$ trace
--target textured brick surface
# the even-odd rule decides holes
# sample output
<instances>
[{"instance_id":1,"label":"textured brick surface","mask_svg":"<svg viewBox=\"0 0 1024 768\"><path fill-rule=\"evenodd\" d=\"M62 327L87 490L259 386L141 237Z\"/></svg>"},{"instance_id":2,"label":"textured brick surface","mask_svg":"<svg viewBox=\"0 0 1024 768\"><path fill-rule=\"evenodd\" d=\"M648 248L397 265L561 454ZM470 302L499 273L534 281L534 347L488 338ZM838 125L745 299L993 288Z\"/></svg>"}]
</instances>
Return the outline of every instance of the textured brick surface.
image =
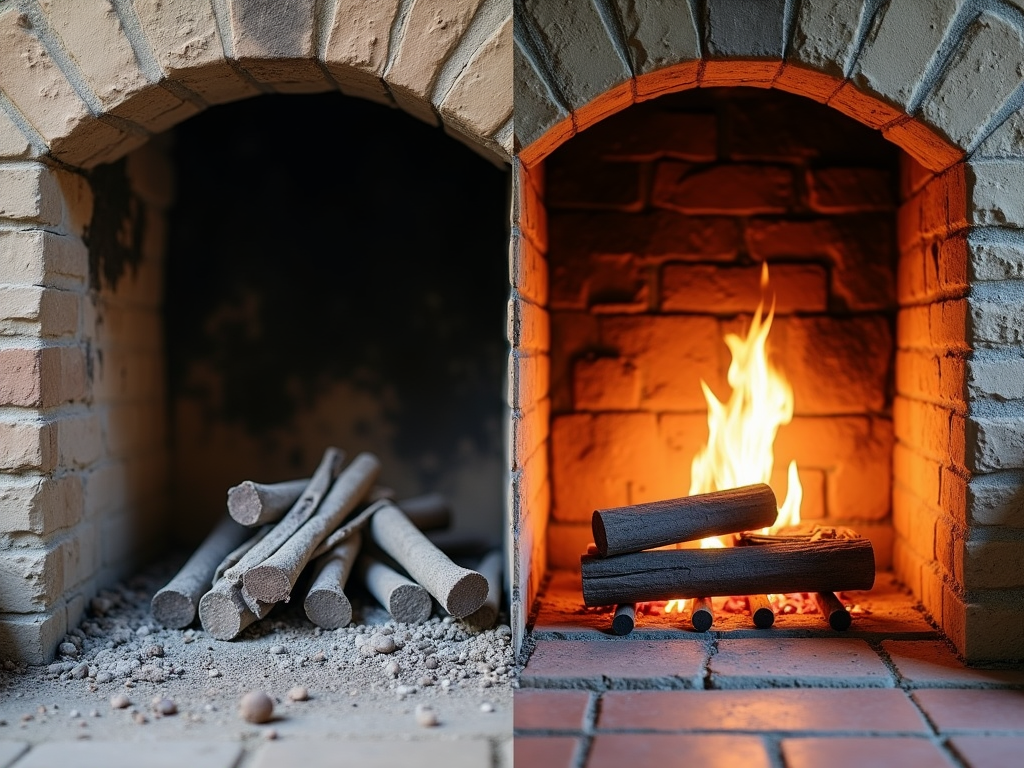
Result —
<instances>
[{"instance_id":1,"label":"textured brick surface","mask_svg":"<svg viewBox=\"0 0 1024 768\"><path fill-rule=\"evenodd\" d=\"M714 731L795 732L911 733L928 734L927 725L903 691L895 690L800 690L738 691L614 692L603 694L598 729L624 729L639 728L657 731L708 730Z\"/></svg>"},{"instance_id":2,"label":"textured brick surface","mask_svg":"<svg viewBox=\"0 0 1024 768\"><path fill-rule=\"evenodd\" d=\"M981 732L992 733L1019 732L1024 734L1024 690L967 690L927 689L913 692L914 699L941 734Z\"/></svg>"},{"instance_id":3,"label":"textured brick surface","mask_svg":"<svg viewBox=\"0 0 1024 768\"><path fill-rule=\"evenodd\" d=\"M889 655L903 682L915 687L994 686L1024 685L1024 670L974 668L965 666L956 656L945 642L937 641L889 641L882 642L882 649Z\"/></svg>"},{"instance_id":4,"label":"textured brick surface","mask_svg":"<svg viewBox=\"0 0 1024 768\"><path fill-rule=\"evenodd\" d=\"M878 656L864 640L829 638L825 639L740 639L719 641L717 654L712 657L709 664L713 687L720 688L773 687L889 687L895 685L891 675Z\"/></svg>"},{"instance_id":5,"label":"textured brick surface","mask_svg":"<svg viewBox=\"0 0 1024 768\"><path fill-rule=\"evenodd\" d=\"M824 738L786 739L782 741L782 753L786 768L815 768L826 765L832 768L856 768L867 765L877 768L903 768L910 766L917 768L953 768L954 764L940 748L924 738L893 737L887 738L871 737L867 738Z\"/></svg>"},{"instance_id":6,"label":"textured brick surface","mask_svg":"<svg viewBox=\"0 0 1024 768\"><path fill-rule=\"evenodd\" d=\"M441 113L456 123L481 136L490 136L511 117L513 104L512 75L512 38L513 22L510 16L493 33L473 56L456 81L440 106Z\"/></svg>"},{"instance_id":7,"label":"textured brick surface","mask_svg":"<svg viewBox=\"0 0 1024 768\"><path fill-rule=\"evenodd\" d=\"M591 694L584 691L520 689L514 692L514 726L517 730L572 731L580 731L586 727L585 720Z\"/></svg>"},{"instance_id":8,"label":"textured brick surface","mask_svg":"<svg viewBox=\"0 0 1024 768\"><path fill-rule=\"evenodd\" d=\"M771 762L763 742L759 738L749 736L644 734L599 734L593 740L586 764L587 768L614 768L627 764L650 766L683 764L706 766L710 768L731 768L738 765L747 768L769 768Z\"/></svg>"},{"instance_id":9,"label":"textured brick surface","mask_svg":"<svg viewBox=\"0 0 1024 768\"><path fill-rule=\"evenodd\" d=\"M949 742L952 748L968 768L1015 768L1020 762L1021 755L1024 750L1024 736L1001 736L987 735L985 736L955 736Z\"/></svg>"},{"instance_id":10,"label":"textured brick surface","mask_svg":"<svg viewBox=\"0 0 1024 768\"><path fill-rule=\"evenodd\" d=\"M644 687L695 687L700 685L706 654L704 647L700 643L643 641L628 640L599 642L561 641L542 641L537 645L522 674L522 684L526 686L549 687L623 688Z\"/></svg>"},{"instance_id":11,"label":"textured brick surface","mask_svg":"<svg viewBox=\"0 0 1024 768\"><path fill-rule=\"evenodd\" d=\"M795 203L794 180L790 169L783 167L738 165L734 166L722 165L704 169L694 169L688 164L665 161L658 165L652 195L652 202L656 206L691 214L728 214L732 215L783 213Z\"/></svg>"},{"instance_id":12,"label":"textured brick surface","mask_svg":"<svg viewBox=\"0 0 1024 768\"><path fill-rule=\"evenodd\" d=\"M575 755L579 747L579 742L576 738L564 737L542 737L516 736L513 741L514 764L532 766L550 766L550 768L573 768Z\"/></svg>"}]
</instances>

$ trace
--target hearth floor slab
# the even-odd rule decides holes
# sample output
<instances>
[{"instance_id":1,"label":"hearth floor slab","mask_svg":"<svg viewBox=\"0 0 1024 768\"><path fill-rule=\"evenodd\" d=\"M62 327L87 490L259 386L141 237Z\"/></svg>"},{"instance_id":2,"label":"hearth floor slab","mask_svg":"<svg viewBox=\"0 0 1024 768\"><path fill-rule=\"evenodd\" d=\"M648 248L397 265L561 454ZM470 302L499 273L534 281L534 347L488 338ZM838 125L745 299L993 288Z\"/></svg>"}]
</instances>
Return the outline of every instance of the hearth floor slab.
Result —
<instances>
[{"instance_id":1,"label":"hearth floor slab","mask_svg":"<svg viewBox=\"0 0 1024 768\"><path fill-rule=\"evenodd\" d=\"M343 766L444 765L450 768L511 768L512 690L511 683L484 681L483 663L469 657L464 664L442 662L435 671L451 677L447 686L418 684L427 671L408 651L362 659L355 651L350 633L316 630L303 614L301 604L289 606L250 628L234 642L216 641L196 626L188 633L159 627L148 612L151 594L166 581L167 572L143 574L130 580L122 599L102 617L86 617L99 634L87 636L107 648L95 656L88 650L71 661L102 669L129 661L135 665L103 683L98 676L79 679L58 667L30 666L21 670L0 669L0 768L38 768L42 766L101 766L105 768L145 768L175 765L190 768L243 768ZM246 722L238 714L240 696L253 689L265 691L276 700L273 720L260 726ZM158 698L172 698L178 713L161 717L151 705ZM418 724L416 705L430 706L438 723L428 727ZM388 617L383 612L357 609L357 617L374 626ZM172 670L155 683L140 674L153 664ZM290 701L287 692L296 685L308 688L308 701ZM125 709L112 708L111 698L124 694L131 702ZM384 667L392 660L400 660L402 668L394 677ZM440 658L443 641L433 640ZM155 659L147 651L159 645Z\"/></svg>"},{"instance_id":2,"label":"hearth floor slab","mask_svg":"<svg viewBox=\"0 0 1024 768\"><path fill-rule=\"evenodd\" d=\"M847 595L866 611L854 616L851 630L841 633L828 629L819 615L779 616L771 630L753 630L748 616L718 615L712 632L699 633L685 627L684 616L639 617L635 631L623 638L610 633L611 611L583 608L578 575L558 571L549 577L525 643L526 660L514 698L514 756L516 764L571 768L603 768L625 764L648 765L699 764L706 767L801 768L864 766L931 768L1016 768L1024 751L1024 668L981 669L965 667L908 594L888 574L880 574L872 591Z\"/></svg>"}]
</instances>

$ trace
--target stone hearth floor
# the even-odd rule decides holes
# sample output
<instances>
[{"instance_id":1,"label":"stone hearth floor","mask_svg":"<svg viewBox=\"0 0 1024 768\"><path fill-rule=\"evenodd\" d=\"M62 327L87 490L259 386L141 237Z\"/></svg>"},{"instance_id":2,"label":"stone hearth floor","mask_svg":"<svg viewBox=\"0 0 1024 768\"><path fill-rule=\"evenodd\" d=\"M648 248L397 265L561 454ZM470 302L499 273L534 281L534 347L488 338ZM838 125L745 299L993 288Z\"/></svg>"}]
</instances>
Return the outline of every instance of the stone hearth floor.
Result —
<instances>
[{"instance_id":1,"label":"stone hearth floor","mask_svg":"<svg viewBox=\"0 0 1024 768\"><path fill-rule=\"evenodd\" d=\"M120 601L103 619L87 618L86 622L108 622L99 637L121 643L106 653L108 658L127 658L154 643L162 649L156 660L181 669L156 682L134 673L107 681L54 673L46 666L31 666L19 671L0 668L0 768L312 768L418 766L453 768L512 768L512 686L506 682L483 686L474 660L465 679L453 679L450 686L415 684L423 672L404 655L397 680L381 666L402 653L354 662L347 634L316 630L302 614L301 605L287 607L250 628L235 642L216 641L196 627L190 632L159 628L149 615L149 597L175 570L165 565L129 581ZM263 690L277 699L272 722L261 725L248 724L238 716L238 702L244 691ZM376 625L390 618L381 609L356 606L357 619ZM152 698L172 698L178 713L160 717L151 707ZM439 723L429 728L417 724L416 707L422 704L432 708ZM286 693L294 686L307 687L308 701L290 701ZM123 694L132 702L127 709L112 709L111 698ZM311 658L321 648L325 660ZM91 662L102 666L107 662L97 657Z\"/></svg>"},{"instance_id":2,"label":"stone hearth floor","mask_svg":"<svg viewBox=\"0 0 1024 768\"><path fill-rule=\"evenodd\" d=\"M773 629L756 630L747 616L717 614L713 630L702 635L684 627L679 616L640 617L632 634L621 638L610 634L610 612L583 609L578 574L554 573L543 590L526 645L531 651L514 698L514 754L516 765L558 768L602 768L626 765L699 765L703 768L842 768L846 766L910 768L1018 768L1024 764L1024 669L967 669L912 600L888 574L880 574L873 591L847 594L870 613L855 615L849 632L831 631L819 615L779 616Z\"/></svg>"}]
</instances>

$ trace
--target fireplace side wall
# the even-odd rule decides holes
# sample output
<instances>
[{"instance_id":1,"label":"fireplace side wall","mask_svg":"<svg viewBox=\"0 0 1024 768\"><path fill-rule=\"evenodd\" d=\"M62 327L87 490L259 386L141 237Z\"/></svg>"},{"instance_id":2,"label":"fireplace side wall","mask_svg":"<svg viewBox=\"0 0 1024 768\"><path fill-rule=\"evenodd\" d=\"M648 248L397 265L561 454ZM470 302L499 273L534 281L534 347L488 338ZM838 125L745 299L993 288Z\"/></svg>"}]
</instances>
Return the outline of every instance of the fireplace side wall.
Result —
<instances>
[{"instance_id":1,"label":"fireplace side wall","mask_svg":"<svg viewBox=\"0 0 1024 768\"><path fill-rule=\"evenodd\" d=\"M166 166L157 147L140 150L106 174L99 204L87 177L30 162L4 169L2 208L9 224L0 237L0 292L4 297L1 406L0 510L0 658L31 662L44 662L67 629L76 625L90 596L140 562L162 523L167 460L160 319ZM103 232L111 239L106 249L97 247ZM98 276L102 289L93 289Z\"/></svg>"}]
</instances>

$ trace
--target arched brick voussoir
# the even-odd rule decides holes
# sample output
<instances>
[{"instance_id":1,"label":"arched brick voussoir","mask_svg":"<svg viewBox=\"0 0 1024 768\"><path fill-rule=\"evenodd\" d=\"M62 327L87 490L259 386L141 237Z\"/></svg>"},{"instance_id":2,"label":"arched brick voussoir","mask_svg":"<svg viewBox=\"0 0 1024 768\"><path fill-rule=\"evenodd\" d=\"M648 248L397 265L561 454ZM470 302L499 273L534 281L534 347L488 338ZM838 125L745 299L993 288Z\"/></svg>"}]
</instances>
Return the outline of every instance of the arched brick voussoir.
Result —
<instances>
[{"instance_id":1,"label":"arched brick voussoir","mask_svg":"<svg viewBox=\"0 0 1024 768\"><path fill-rule=\"evenodd\" d=\"M344 93L387 104L394 103L383 81L389 46L390 34L399 10L400 0L382 0L368 3L363 0L337 0L322 51L322 61Z\"/></svg>"},{"instance_id":2,"label":"arched brick voussoir","mask_svg":"<svg viewBox=\"0 0 1024 768\"><path fill-rule=\"evenodd\" d=\"M179 83L209 104L221 104L257 95L259 91L254 85L242 77L228 62L211 3L207 0L176 0L172 3L161 0L132 0L145 41L166 78Z\"/></svg>"},{"instance_id":3,"label":"arched brick voussoir","mask_svg":"<svg viewBox=\"0 0 1024 768\"><path fill-rule=\"evenodd\" d=\"M53 156L72 165L90 167L101 161L106 154L124 147L129 149L142 143L145 138L128 133L96 119L37 37L27 16L13 8L0 12L0 89L47 146Z\"/></svg>"}]
</instances>

